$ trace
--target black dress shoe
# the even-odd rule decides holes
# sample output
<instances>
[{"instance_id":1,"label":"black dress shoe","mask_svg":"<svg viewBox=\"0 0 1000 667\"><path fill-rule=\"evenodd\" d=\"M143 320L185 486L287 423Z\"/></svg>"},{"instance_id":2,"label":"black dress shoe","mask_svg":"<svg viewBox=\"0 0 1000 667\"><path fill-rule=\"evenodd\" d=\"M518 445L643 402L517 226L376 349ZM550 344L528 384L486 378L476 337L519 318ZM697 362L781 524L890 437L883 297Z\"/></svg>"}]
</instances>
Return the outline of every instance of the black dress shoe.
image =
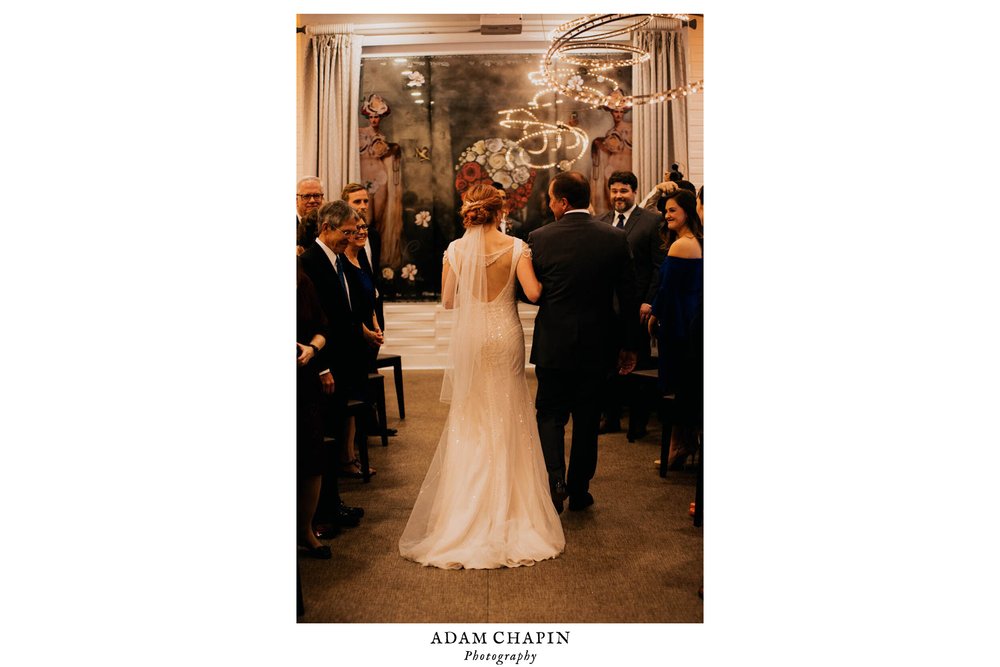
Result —
<instances>
[{"instance_id":1,"label":"black dress shoe","mask_svg":"<svg viewBox=\"0 0 1000 667\"><path fill-rule=\"evenodd\" d=\"M621 426L619 421L610 421L604 418L602 418L599 423L598 434L613 433L621 432Z\"/></svg>"},{"instance_id":2,"label":"black dress shoe","mask_svg":"<svg viewBox=\"0 0 1000 667\"><path fill-rule=\"evenodd\" d=\"M302 544L298 545L307 551L306 552L310 557L318 559L332 559L332 552L329 546L323 545L316 547L310 547Z\"/></svg>"},{"instance_id":3,"label":"black dress shoe","mask_svg":"<svg viewBox=\"0 0 1000 667\"><path fill-rule=\"evenodd\" d=\"M364 515L364 509L360 507L356 507L348 506L342 503L337 507L339 512L348 514L356 517L361 519Z\"/></svg>"},{"instance_id":4,"label":"black dress shoe","mask_svg":"<svg viewBox=\"0 0 1000 667\"><path fill-rule=\"evenodd\" d=\"M649 432L645 429L640 430L636 431L629 430L627 434L627 440L630 442L634 442L640 438L646 436Z\"/></svg>"},{"instance_id":5,"label":"black dress shoe","mask_svg":"<svg viewBox=\"0 0 1000 667\"><path fill-rule=\"evenodd\" d=\"M360 517L344 511L338 508L333 514L330 519L330 523L336 526L343 527L357 527L360 523Z\"/></svg>"},{"instance_id":6,"label":"black dress shoe","mask_svg":"<svg viewBox=\"0 0 1000 667\"><path fill-rule=\"evenodd\" d=\"M551 487L550 492L554 506L558 514L562 514L564 507L564 502L567 496L566 487L562 482L558 482Z\"/></svg>"},{"instance_id":7,"label":"black dress shoe","mask_svg":"<svg viewBox=\"0 0 1000 667\"><path fill-rule=\"evenodd\" d=\"M569 509L572 511L581 511L594 504L594 497L588 492L570 496L569 501Z\"/></svg>"},{"instance_id":8,"label":"black dress shoe","mask_svg":"<svg viewBox=\"0 0 1000 667\"><path fill-rule=\"evenodd\" d=\"M385 432L388 437L392 437L397 435L398 433L397 429L393 428L386 428Z\"/></svg>"}]
</instances>

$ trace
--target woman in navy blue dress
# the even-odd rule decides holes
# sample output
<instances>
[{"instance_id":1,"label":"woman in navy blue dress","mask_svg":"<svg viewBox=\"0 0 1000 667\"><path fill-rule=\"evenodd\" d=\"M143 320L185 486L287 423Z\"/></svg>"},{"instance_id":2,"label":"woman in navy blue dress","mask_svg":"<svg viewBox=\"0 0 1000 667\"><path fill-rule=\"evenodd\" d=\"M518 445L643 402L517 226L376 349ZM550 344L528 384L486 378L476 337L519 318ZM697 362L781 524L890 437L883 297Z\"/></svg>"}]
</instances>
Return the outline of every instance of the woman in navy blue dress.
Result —
<instances>
[{"instance_id":1,"label":"woman in navy blue dress","mask_svg":"<svg viewBox=\"0 0 1000 667\"><path fill-rule=\"evenodd\" d=\"M376 316L376 304L377 294L374 277L365 249L365 244L368 238L368 222L358 222L356 235L352 238L344 254L352 270L348 281L352 311L362 325L362 334L367 347L364 351L365 361L362 365L370 372L374 368L379 349L385 340ZM342 472L345 476L357 478L362 476L360 464L355 451L353 440L347 443L342 464ZM374 474L376 469L369 467L370 473Z\"/></svg>"},{"instance_id":2,"label":"woman in navy blue dress","mask_svg":"<svg viewBox=\"0 0 1000 667\"><path fill-rule=\"evenodd\" d=\"M675 395L674 424L667 467L682 464L695 449L701 421L702 316L703 308L703 228L695 194L685 189L680 189L665 196L661 201L664 223L660 231L667 254L659 269L660 284L652 306L653 314L649 321L649 332L657 336L659 360L659 381L662 392Z\"/></svg>"}]
</instances>

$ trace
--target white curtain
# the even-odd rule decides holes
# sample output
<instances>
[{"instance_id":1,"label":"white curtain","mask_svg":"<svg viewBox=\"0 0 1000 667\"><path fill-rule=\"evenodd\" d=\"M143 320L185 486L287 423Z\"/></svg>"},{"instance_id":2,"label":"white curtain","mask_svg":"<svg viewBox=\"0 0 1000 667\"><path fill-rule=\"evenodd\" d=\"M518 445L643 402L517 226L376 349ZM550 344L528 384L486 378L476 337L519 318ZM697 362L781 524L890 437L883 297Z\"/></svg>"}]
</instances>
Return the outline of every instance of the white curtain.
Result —
<instances>
[{"instance_id":1,"label":"white curtain","mask_svg":"<svg viewBox=\"0 0 1000 667\"><path fill-rule=\"evenodd\" d=\"M679 163L683 172L688 176L687 99L683 97L670 101L633 107L633 169L638 179L640 193L649 192L662 178L672 162ZM687 70L687 30L675 19L655 19L649 25L633 34L632 43L650 53L650 60L633 68L633 95L649 94L686 85L688 81Z\"/></svg>"},{"instance_id":2,"label":"white curtain","mask_svg":"<svg viewBox=\"0 0 1000 667\"><path fill-rule=\"evenodd\" d=\"M299 121L302 128L302 158L298 178L315 175L323 181L328 200L338 198L342 187L349 182L360 181L360 167L358 130L361 53L363 36L353 34L353 24L339 24L322 26L307 26L306 33L309 39L305 50L303 91L304 102Z\"/></svg>"}]
</instances>

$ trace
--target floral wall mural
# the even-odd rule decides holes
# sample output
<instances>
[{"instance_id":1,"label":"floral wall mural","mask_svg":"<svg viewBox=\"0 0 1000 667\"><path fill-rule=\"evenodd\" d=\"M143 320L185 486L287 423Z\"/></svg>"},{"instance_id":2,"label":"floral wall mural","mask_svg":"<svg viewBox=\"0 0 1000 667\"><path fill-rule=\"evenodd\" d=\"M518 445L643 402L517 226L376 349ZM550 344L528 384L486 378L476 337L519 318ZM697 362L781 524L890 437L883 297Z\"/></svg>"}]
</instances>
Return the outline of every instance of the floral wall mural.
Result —
<instances>
[{"instance_id":1,"label":"floral wall mural","mask_svg":"<svg viewBox=\"0 0 1000 667\"><path fill-rule=\"evenodd\" d=\"M550 143L542 154L508 150L524 137L522 131L499 125L501 110L526 107L539 91L528 76L539 68L537 55L508 54L504 55L429 56L402 58L367 58L362 61L362 95L360 141L362 179L372 197L372 223L382 236L381 289L387 300L435 300L439 298L441 257L449 242L463 233L458 213L462 194L471 184L498 182L506 189L512 227L521 238L553 218L547 206L547 184L558 168L536 168L533 164L560 164L593 177L594 201L598 214L608 208L602 192L608 175L623 164L631 165L631 112L616 115L571 100L531 110L540 122L577 127L595 140L582 159L565 144ZM613 72L618 82L630 81L630 69ZM551 101L551 96L542 96L538 104ZM530 150L533 144L522 141L520 145Z\"/></svg>"}]
</instances>

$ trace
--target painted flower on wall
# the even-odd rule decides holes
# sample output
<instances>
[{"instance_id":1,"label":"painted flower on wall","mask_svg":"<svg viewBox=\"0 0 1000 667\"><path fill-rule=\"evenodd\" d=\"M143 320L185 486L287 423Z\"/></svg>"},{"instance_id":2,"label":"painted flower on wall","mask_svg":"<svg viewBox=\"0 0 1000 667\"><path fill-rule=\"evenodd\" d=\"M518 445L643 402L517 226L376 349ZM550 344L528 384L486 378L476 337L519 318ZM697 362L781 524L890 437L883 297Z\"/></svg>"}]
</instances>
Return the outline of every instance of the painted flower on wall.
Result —
<instances>
[{"instance_id":1,"label":"painted flower on wall","mask_svg":"<svg viewBox=\"0 0 1000 667\"><path fill-rule=\"evenodd\" d=\"M401 277L406 280L414 282L418 271L414 264L410 263L405 265L401 270Z\"/></svg>"},{"instance_id":2,"label":"painted flower on wall","mask_svg":"<svg viewBox=\"0 0 1000 667\"><path fill-rule=\"evenodd\" d=\"M455 181L456 190L461 194L471 185L498 183L507 191L508 204L512 211L523 207L531 193L536 171L520 158L514 142L508 139L492 137L477 141L460 153L455 169L457 173ZM511 158L509 163L508 156L509 150Z\"/></svg>"},{"instance_id":3,"label":"painted flower on wall","mask_svg":"<svg viewBox=\"0 0 1000 667\"><path fill-rule=\"evenodd\" d=\"M415 219L415 224L421 227L427 228L431 219L431 215L429 211L424 210L417 213Z\"/></svg>"},{"instance_id":4,"label":"painted flower on wall","mask_svg":"<svg viewBox=\"0 0 1000 667\"><path fill-rule=\"evenodd\" d=\"M425 82L425 78L421 73L413 71L405 71L401 73L408 77L409 81L407 83L407 87L421 87Z\"/></svg>"},{"instance_id":5,"label":"painted flower on wall","mask_svg":"<svg viewBox=\"0 0 1000 667\"><path fill-rule=\"evenodd\" d=\"M394 272L392 268L388 267L384 267L381 272L383 279L387 281L391 281L394 277Z\"/></svg>"}]
</instances>

